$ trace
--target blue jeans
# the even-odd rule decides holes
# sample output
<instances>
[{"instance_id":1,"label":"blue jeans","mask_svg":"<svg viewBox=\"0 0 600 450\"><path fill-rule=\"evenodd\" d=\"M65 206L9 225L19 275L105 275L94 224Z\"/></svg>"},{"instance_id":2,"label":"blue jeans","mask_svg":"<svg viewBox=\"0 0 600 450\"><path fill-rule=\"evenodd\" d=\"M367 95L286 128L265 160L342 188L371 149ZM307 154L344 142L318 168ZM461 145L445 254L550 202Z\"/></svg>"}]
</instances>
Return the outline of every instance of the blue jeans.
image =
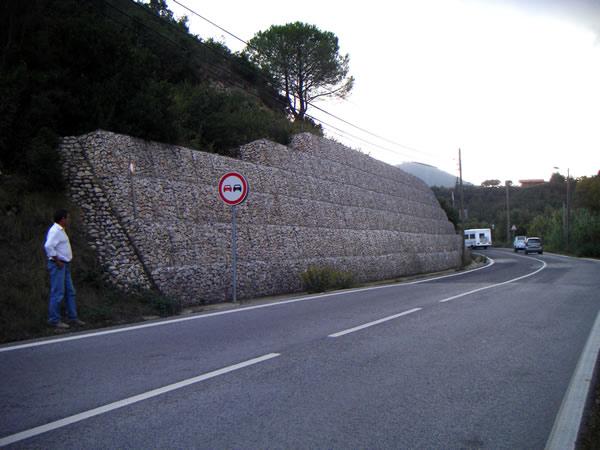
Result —
<instances>
[{"instance_id":1,"label":"blue jeans","mask_svg":"<svg viewBox=\"0 0 600 450\"><path fill-rule=\"evenodd\" d=\"M49 259L47 265L50 277L49 321L50 324L55 324L61 321L61 315L60 306L64 297L66 303L67 313L70 320L77 320L77 313L75 299L75 290L72 281L70 269L70 263L64 263L62 269L54 262Z\"/></svg>"}]
</instances>

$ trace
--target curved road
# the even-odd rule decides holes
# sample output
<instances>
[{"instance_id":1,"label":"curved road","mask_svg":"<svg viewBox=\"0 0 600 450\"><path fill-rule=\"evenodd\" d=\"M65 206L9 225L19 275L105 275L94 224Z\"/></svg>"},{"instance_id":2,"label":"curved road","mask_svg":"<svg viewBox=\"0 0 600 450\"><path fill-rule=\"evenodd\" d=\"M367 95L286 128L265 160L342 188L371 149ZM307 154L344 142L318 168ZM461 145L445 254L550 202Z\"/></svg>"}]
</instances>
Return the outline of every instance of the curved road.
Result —
<instances>
[{"instance_id":1,"label":"curved road","mask_svg":"<svg viewBox=\"0 0 600 450\"><path fill-rule=\"evenodd\" d=\"M544 448L581 353L600 307L600 262L551 255L529 256L502 250L483 251L494 263L475 271L420 281L305 297L152 323L0 347L0 447L62 449L103 448Z\"/></svg>"}]
</instances>

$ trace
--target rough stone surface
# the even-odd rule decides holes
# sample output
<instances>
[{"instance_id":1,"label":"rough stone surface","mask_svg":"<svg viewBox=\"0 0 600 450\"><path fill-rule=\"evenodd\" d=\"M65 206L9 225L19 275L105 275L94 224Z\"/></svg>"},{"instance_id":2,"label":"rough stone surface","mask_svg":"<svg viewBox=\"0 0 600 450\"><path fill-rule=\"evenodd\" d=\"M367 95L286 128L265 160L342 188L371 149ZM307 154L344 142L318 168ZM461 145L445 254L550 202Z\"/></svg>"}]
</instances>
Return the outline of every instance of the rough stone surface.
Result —
<instances>
[{"instance_id":1,"label":"rough stone surface","mask_svg":"<svg viewBox=\"0 0 600 450\"><path fill-rule=\"evenodd\" d=\"M358 281L365 282L458 267L461 261L461 241L429 188L414 176L329 140L305 133L295 136L288 147L262 140L241 147L238 159L138 139L103 131L98 131L82 136L64 138L60 146L65 174L73 201L81 207L84 222L109 279L122 288L157 286L163 293L181 299L186 305L230 300L232 295L231 254L231 208L223 203L218 196L218 181L224 173L233 170L241 172L249 181L250 193L246 201L237 207L238 251L238 295L240 299L298 291L302 289L300 274L310 266L328 266L352 272Z\"/></svg>"}]
</instances>

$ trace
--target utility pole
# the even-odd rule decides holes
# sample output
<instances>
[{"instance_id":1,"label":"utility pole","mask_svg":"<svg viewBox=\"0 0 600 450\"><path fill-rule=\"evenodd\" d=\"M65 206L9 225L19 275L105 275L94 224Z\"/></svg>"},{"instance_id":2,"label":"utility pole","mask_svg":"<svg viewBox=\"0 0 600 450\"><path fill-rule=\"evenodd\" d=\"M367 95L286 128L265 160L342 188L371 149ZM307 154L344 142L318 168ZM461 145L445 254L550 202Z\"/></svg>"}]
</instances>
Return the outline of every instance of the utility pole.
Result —
<instances>
[{"instance_id":1,"label":"utility pole","mask_svg":"<svg viewBox=\"0 0 600 450\"><path fill-rule=\"evenodd\" d=\"M567 171L566 190L566 249L567 253L569 252L570 222L570 180L569 182L570 174L570 170L568 167Z\"/></svg>"},{"instance_id":2,"label":"utility pole","mask_svg":"<svg viewBox=\"0 0 600 450\"><path fill-rule=\"evenodd\" d=\"M460 198L460 212L459 216L460 220L464 222L465 217L464 216L464 193L463 188L462 167L461 150L460 148L458 149L459 155L459 176Z\"/></svg>"},{"instance_id":3,"label":"utility pole","mask_svg":"<svg viewBox=\"0 0 600 450\"><path fill-rule=\"evenodd\" d=\"M566 187L566 203L563 203L563 233L565 241L565 250L569 253L570 241L570 185L570 168L567 168ZM553 169L560 170L560 168L555 165ZM560 174L560 172L557 173Z\"/></svg>"},{"instance_id":4,"label":"utility pole","mask_svg":"<svg viewBox=\"0 0 600 450\"><path fill-rule=\"evenodd\" d=\"M505 183L506 191L506 239L509 244L510 244L510 219L509 198L509 189L510 181L506 179Z\"/></svg>"}]
</instances>

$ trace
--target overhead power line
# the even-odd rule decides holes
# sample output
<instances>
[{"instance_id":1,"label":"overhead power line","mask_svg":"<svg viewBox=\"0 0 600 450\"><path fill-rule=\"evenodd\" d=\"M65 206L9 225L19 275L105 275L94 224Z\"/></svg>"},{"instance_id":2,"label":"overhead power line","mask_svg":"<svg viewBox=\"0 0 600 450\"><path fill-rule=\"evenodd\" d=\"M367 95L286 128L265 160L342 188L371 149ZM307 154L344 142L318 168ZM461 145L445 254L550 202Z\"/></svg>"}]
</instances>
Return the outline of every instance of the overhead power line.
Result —
<instances>
[{"instance_id":1,"label":"overhead power line","mask_svg":"<svg viewBox=\"0 0 600 450\"><path fill-rule=\"evenodd\" d=\"M306 116L313 120L315 120L345 135L374 147L392 153L396 155L406 156L408 157L409 155L401 153L397 150L390 149L386 147L371 142L340 129L320 119L318 119L313 116L306 114Z\"/></svg>"},{"instance_id":2,"label":"overhead power line","mask_svg":"<svg viewBox=\"0 0 600 450\"><path fill-rule=\"evenodd\" d=\"M121 15L130 19L138 25L147 30L152 32L162 39L183 51L189 51L189 49L184 47L180 43L161 33L157 29L150 27L136 17L131 15L114 5L108 0L102 0L104 4L116 11ZM339 128L323 120L310 115L306 114L307 117L324 125L333 130L337 131L343 135L359 141L370 146L396 155L410 158L411 156L397 150L391 149L357 136ZM226 70L233 75L233 73L230 68L220 66L216 66L208 62L204 62L205 68L214 76L221 76L222 70ZM230 58L201 41L196 42L221 58L230 62ZM247 91L244 86L233 81L232 84L250 94L260 99L259 95L251 91ZM149 9L136 2L131 2L141 9L148 15L155 16ZM122 26L132 29L134 31L138 31L128 25L102 13L106 17ZM271 98L285 107L287 103L279 97L270 94Z\"/></svg>"},{"instance_id":3,"label":"overhead power line","mask_svg":"<svg viewBox=\"0 0 600 450\"><path fill-rule=\"evenodd\" d=\"M383 146L352 134L333 125L306 113L307 117L324 125L331 129L336 130L343 135L368 145L395 155L410 158L414 158L403 152ZM104 4L117 11L123 16L125 16L147 30L152 32L157 35L162 39L177 47L182 51L189 52L189 49L153 28L147 25L135 17L112 4L107 0L102 0ZM205 69L214 76L221 76L224 69L233 75L232 69L228 67L217 66L207 61L203 61L203 65ZM231 62L231 56L223 54L205 43L201 39L196 42L224 60ZM262 100L261 96L251 91L248 91L245 86L233 81L233 85ZM155 17L155 14L143 5L132 0L130 1L142 10L147 14ZM288 105L281 97L268 93L268 96L284 107ZM338 117L323 110L326 113L337 119L349 124L363 131L362 129ZM424 153L406 146L401 146L409 150ZM121 25L131 29L127 24L117 21ZM264 80L267 85L270 85L270 81L265 78ZM318 111L323 109L317 107ZM109 18L114 21L114 18Z\"/></svg>"},{"instance_id":4,"label":"overhead power line","mask_svg":"<svg viewBox=\"0 0 600 450\"><path fill-rule=\"evenodd\" d=\"M388 143L416 153L427 155L431 157L437 157L434 154L391 140L348 121L308 101L306 103L317 110L341 122L369 135L377 138ZM205 17L181 2L177 0L171 0L176 4L203 20L212 25L247 46L252 48L256 51L260 52L260 50L253 46L247 41L217 24L213 21ZM360 140L371 145L375 145L386 150L394 152L394 150L386 149L363 139ZM331 127L331 126L313 116L308 116L311 118ZM264 56L271 57L270 55L266 55ZM295 94L294 98L298 98ZM336 130L344 132L338 129Z\"/></svg>"},{"instance_id":5,"label":"overhead power line","mask_svg":"<svg viewBox=\"0 0 600 450\"><path fill-rule=\"evenodd\" d=\"M172 0L172 1L193 14L205 21L209 23L217 28L248 46L250 45L250 44L241 38L232 33L205 17L194 11L187 6L183 4L176 0Z\"/></svg>"}]
</instances>

